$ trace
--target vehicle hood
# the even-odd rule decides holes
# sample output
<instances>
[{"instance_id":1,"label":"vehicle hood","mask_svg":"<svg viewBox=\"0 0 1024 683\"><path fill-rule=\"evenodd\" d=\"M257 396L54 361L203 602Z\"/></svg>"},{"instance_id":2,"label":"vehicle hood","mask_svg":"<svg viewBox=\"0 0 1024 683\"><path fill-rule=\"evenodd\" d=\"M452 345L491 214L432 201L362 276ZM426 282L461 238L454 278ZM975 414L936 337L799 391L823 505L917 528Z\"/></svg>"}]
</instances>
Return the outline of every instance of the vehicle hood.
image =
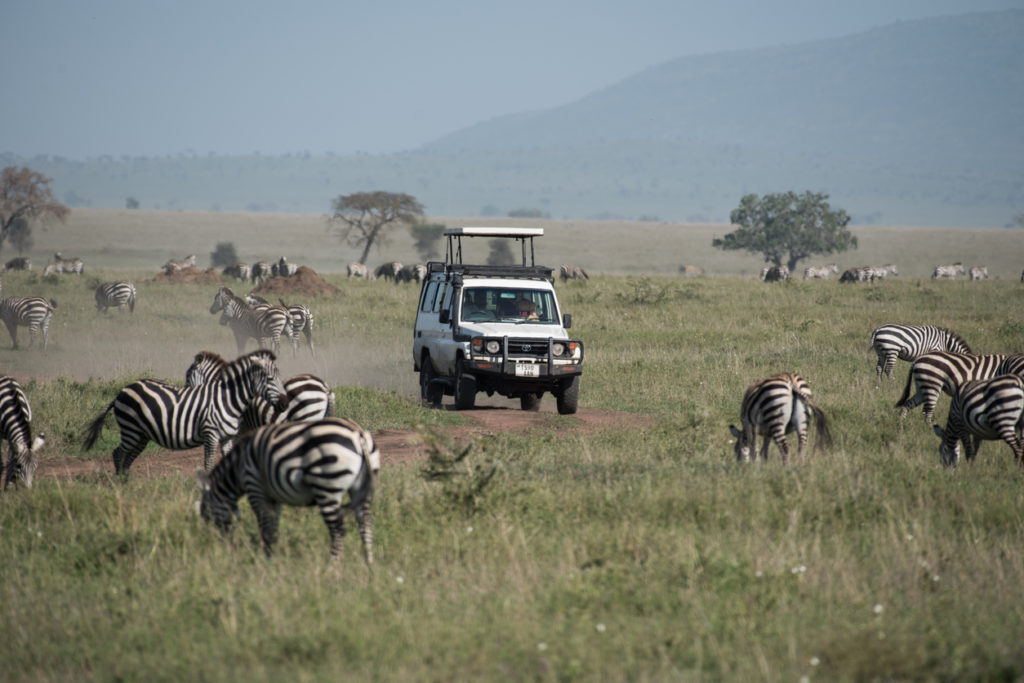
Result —
<instances>
[{"instance_id":1,"label":"vehicle hood","mask_svg":"<svg viewBox=\"0 0 1024 683\"><path fill-rule=\"evenodd\" d=\"M468 322L460 325L461 334L473 336L531 338L546 339L550 337L557 339L569 339L568 335L562 326L558 324L487 322Z\"/></svg>"}]
</instances>

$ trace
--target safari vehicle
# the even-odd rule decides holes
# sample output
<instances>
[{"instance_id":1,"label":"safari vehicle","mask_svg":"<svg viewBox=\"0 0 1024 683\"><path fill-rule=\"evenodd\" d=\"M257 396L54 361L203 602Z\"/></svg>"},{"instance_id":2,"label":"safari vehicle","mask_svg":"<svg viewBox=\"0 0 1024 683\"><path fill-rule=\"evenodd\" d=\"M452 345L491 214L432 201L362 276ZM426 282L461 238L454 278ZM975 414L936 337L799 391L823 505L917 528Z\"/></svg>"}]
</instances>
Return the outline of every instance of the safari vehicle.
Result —
<instances>
[{"instance_id":1,"label":"safari vehicle","mask_svg":"<svg viewBox=\"0 0 1024 683\"><path fill-rule=\"evenodd\" d=\"M420 295L413 342L414 371L419 372L422 399L438 407L444 395L453 395L456 410L472 409L478 391L519 399L522 410L538 411L544 392L554 394L559 414L575 414L584 359L583 341L570 338L571 316L560 312L553 285L553 269L534 265L534 238L543 235L543 228L462 227L445 230L447 241L445 262L429 262ZM521 246L522 265L475 265L463 263L463 239L513 239Z\"/></svg>"}]
</instances>

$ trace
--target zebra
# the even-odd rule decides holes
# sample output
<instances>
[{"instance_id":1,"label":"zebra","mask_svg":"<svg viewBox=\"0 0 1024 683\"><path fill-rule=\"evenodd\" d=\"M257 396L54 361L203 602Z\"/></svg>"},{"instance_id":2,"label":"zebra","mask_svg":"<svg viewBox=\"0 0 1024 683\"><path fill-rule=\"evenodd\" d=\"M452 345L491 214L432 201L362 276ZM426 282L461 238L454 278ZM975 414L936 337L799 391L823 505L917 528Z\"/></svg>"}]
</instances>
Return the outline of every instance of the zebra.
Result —
<instances>
[{"instance_id":1,"label":"zebra","mask_svg":"<svg viewBox=\"0 0 1024 683\"><path fill-rule=\"evenodd\" d=\"M6 326L12 341L12 349L18 349L17 330L18 325L29 327L30 335L29 349L33 346L38 336L42 336L42 349L46 351L48 340L48 331L53 312L57 307L57 301L37 296L19 296L0 299L0 317Z\"/></svg>"},{"instance_id":2,"label":"zebra","mask_svg":"<svg viewBox=\"0 0 1024 683\"><path fill-rule=\"evenodd\" d=\"M272 276L271 264L266 261L259 261L251 265L250 276L252 283L261 283Z\"/></svg>"},{"instance_id":3,"label":"zebra","mask_svg":"<svg viewBox=\"0 0 1024 683\"><path fill-rule=\"evenodd\" d=\"M1010 374L1020 375L1024 378L1024 354L1012 354L1007 356L996 371L995 375Z\"/></svg>"},{"instance_id":4,"label":"zebra","mask_svg":"<svg viewBox=\"0 0 1024 683\"><path fill-rule=\"evenodd\" d=\"M298 333L302 332L310 349L311 355L315 356L315 351L312 339L312 330L314 322L313 314L308 307L302 304L289 305L279 298L280 306L287 310L291 318L291 331L289 337L293 345L293 351L297 352ZM250 293L245 298L245 302L251 307L270 307L271 305L267 300L257 295Z\"/></svg>"},{"instance_id":5,"label":"zebra","mask_svg":"<svg viewBox=\"0 0 1024 683\"><path fill-rule=\"evenodd\" d=\"M370 279L375 279L365 264L357 261L350 261L347 265L347 277L350 278L355 277L369 280Z\"/></svg>"},{"instance_id":6,"label":"zebra","mask_svg":"<svg viewBox=\"0 0 1024 683\"><path fill-rule=\"evenodd\" d=\"M3 268L3 271L14 270L25 270L32 271L32 262L30 257L16 257L6 262Z\"/></svg>"},{"instance_id":7,"label":"zebra","mask_svg":"<svg viewBox=\"0 0 1024 683\"><path fill-rule=\"evenodd\" d=\"M84 263L82 259L77 257L69 259L64 259L59 251L54 254L54 261L46 269L44 275L55 273L60 273L82 275L84 271Z\"/></svg>"},{"instance_id":8,"label":"zebra","mask_svg":"<svg viewBox=\"0 0 1024 683\"><path fill-rule=\"evenodd\" d=\"M877 280L885 279L888 274L898 275L897 267L893 264L887 264L880 267L868 266L862 267L863 274L863 278L870 282Z\"/></svg>"},{"instance_id":9,"label":"zebra","mask_svg":"<svg viewBox=\"0 0 1024 683\"><path fill-rule=\"evenodd\" d=\"M581 267L569 264L562 264L559 269L560 279L564 282L571 279L576 279L589 280L589 277L585 270Z\"/></svg>"},{"instance_id":10,"label":"zebra","mask_svg":"<svg viewBox=\"0 0 1024 683\"><path fill-rule=\"evenodd\" d=\"M870 281L870 274L871 268L867 266L862 266L860 267L850 268L844 271L839 280L840 283L848 283Z\"/></svg>"},{"instance_id":11,"label":"zebra","mask_svg":"<svg viewBox=\"0 0 1024 683\"><path fill-rule=\"evenodd\" d=\"M824 266L811 266L804 269L804 280L811 279L828 279L831 273L839 274L838 265L834 263L831 263Z\"/></svg>"},{"instance_id":12,"label":"zebra","mask_svg":"<svg viewBox=\"0 0 1024 683\"><path fill-rule=\"evenodd\" d=\"M227 266L222 270L222 275L226 277L231 277L238 280L247 281L250 279L251 270L249 265L245 263L239 262Z\"/></svg>"},{"instance_id":13,"label":"zebra","mask_svg":"<svg viewBox=\"0 0 1024 683\"><path fill-rule=\"evenodd\" d=\"M31 433L31 423L32 417L30 403L22 388L16 380L8 376L0 375L0 436L8 442L8 457L3 486L4 491L11 483L16 487L23 484L27 488L32 488L35 472L38 466L37 452L45 445L45 436L38 433L33 441ZM0 457L0 472L5 470L2 457Z\"/></svg>"},{"instance_id":14,"label":"zebra","mask_svg":"<svg viewBox=\"0 0 1024 683\"><path fill-rule=\"evenodd\" d=\"M895 407L899 407L901 418L918 405L923 403L923 411L926 420L931 423L940 392L953 395L957 388L968 381L994 377L1006 357L1000 354L982 355L966 354L942 351L935 351L923 355L913 361L903 393ZM917 386L915 394L910 397L911 385Z\"/></svg>"},{"instance_id":15,"label":"zebra","mask_svg":"<svg viewBox=\"0 0 1024 683\"><path fill-rule=\"evenodd\" d=\"M133 283L125 281L101 283L95 291L97 313L106 313L109 308L117 307L120 312L124 312L126 308L134 314L136 298L136 289Z\"/></svg>"},{"instance_id":16,"label":"zebra","mask_svg":"<svg viewBox=\"0 0 1024 683\"><path fill-rule=\"evenodd\" d=\"M394 278L396 284L404 282L414 283L421 283L426 277L427 269L424 264L410 264L402 267Z\"/></svg>"},{"instance_id":17,"label":"zebra","mask_svg":"<svg viewBox=\"0 0 1024 683\"><path fill-rule=\"evenodd\" d=\"M272 274L276 276L289 277L296 274L298 270L298 266L294 264L289 263L285 257L281 256L278 262L272 265Z\"/></svg>"},{"instance_id":18,"label":"zebra","mask_svg":"<svg viewBox=\"0 0 1024 683\"><path fill-rule=\"evenodd\" d=\"M784 281L789 279L790 273L789 269L785 264L780 266L767 267L762 269L762 280L769 282Z\"/></svg>"},{"instance_id":19,"label":"zebra","mask_svg":"<svg viewBox=\"0 0 1024 683\"><path fill-rule=\"evenodd\" d=\"M761 460L766 460L770 443L774 441L781 453L783 465L787 463L789 450L785 435L795 430L798 435L798 458L802 457L807 441L808 424L813 415L816 429L815 450L819 451L832 443L824 411L811 403L812 394L806 381L795 373L784 372L755 382L746 390L741 407L741 430L730 424L730 433L736 439L734 449L738 461L751 461L751 451L756 447L757 434L763 434L763 445L760 451Z\"/></svg>"},{"instance_id":20,"label":"zebra","mask_svg":"<svg viewBox=\"0 0 1024 683\"><path fill-rule=\"evenodd\" d=\"M932 279L946 278L951 279L955 279L958 274L964 274L965 270L963 265L961 262L957 262L949 265L936 265L933 271Z\"/></svg>"},{"instance_id":21,"label":"zebra","mask_svg":"<svg viewBox=\"0 0 1024 683\"><path fill-rule=\"evenodd\" d=\"M245 495L258 521L263 547L268 557L272 556L282 505L305 507L316 504L329 531L331 557L338 557L346 531L343 514L346 509L354 512L367 567L373 564L371 504L380 467L380 453L370 433L351 420L340 418L326 418L312 422L293 422L264 427L240 437L233 450L226 454L210 473L198 472L201 495L200 515L225 533L229 532L238 512L238 500Z\"/></svg>"},{"instance_id":22,"label":"zebra","mask_svg":"<svg viewBox=\"0 0 1024 683\"><path fill-rule=\"evenodd\" d=\"M969 274L970 280L974 281L977 280L988 279L989 275L986 266L976 266L971 268Z\"/></svg>"},{"instance_id":23,"label":"zebra","mask_svg":"<svg viewBox=\"0 0 1024 683\"><path fill-rule=\"evenodd\" d=\"M934 432L941 439L940 456L944 466L955 466L959 460L960 444L964 446L966 461L971 462L977 454L981 441L1002 439L1009 445L1014 455L1014 462L1019 466L1024 466L1022 431L1024 427L1024 379L1017 375L1002 375L989 379L970 381L959 388L953 397L945 429L934 424Z\"/></svg>"},{"instance_id":24,"label":"zebra","mask_svg":"<svg viewBox=\"0 0 1024 683\"><path fill-rule=\"evenodd\" d=\"M300 374L283 382L288 400L287 409L279 410L261 398L255 398L242 414L240 433L246 432L268 424L277 424L290 421L307 421L333 416L335 409L335 396L328 384L318 377L308 374ZM186 372L186 386L192 387L207 383L229 363L219 355L211 351L200 351Z\"/></svg>"},{"instance_id":25,"label":"zebra","mask_svg":"<svg viewBox=\"0 0 1024 683\"><path fill-rule=\"evenodd\" d=\"M190 254L182 261L170 260L163 266L163 272L168 275L177 272L186 268L194 268L196 263L196 254Z\"/></svg>"},{"instance_id":26,"label":"zebra","mask_svg":"<svg viewBox=\"0 0 1024 683\"><path fill-rule=\"evenodd\" d=\"M878 357L876 372L879 381L883 371L891 379L897 357L912 362L925 353L933 351L947 351L959 353L973 353L967 343L959 335L946 329L929 325L884 324L878 327L872 332L870 349L874 349Z\"/></svg>"},{"instance_id":27,"label":"zebra","mask_svg":"<svg viewBox=\"0 0 1024 683\"><path fill-rule=\"evenodd\" d=\"M113 450L113 463L117 474L126 476L132 463L151 440L166 449L179 450L204 446L204 470L210 471L218 445L224 453L230 452L233 439L238 432L242 412L257 396L282 410L287 407L287 396L279 376L274 354L265 348L240 357L226 365L206 383L196 387L177 387L158 380L144 379L125 386L87 427L82 450L91 450L100 435L107 415L113 409L121 434L120 444Z\"/></svg>"},{"instance_id":28,"label":"zebra","mask_svg":"<svg viewBox=\"0 0 1024 683\"><path fill-rule=\"evenodd\" d=\"M282 332L295 343L290 313L284 308L267 305L250 306L242 299L238 297L227 287L220 287L210 308L211 315L222 311L220 323L231 327L234 334L239 355L241 355L249 338L255 338L260 347L264 347L269 342L274 352L279 352Z\"/></svg>"},{"instance_id":29,"label":"zebra","mask_svg":"<svg viewBox=\"0 0 1024 683\"><path fill-rule=\"evenodd\" d=\"M374 279L378 279L382 278L386 280L392 280L397 277L403 266L400 262L395 261L382 264L374 271Z\"/></svg>"}]
</instances>

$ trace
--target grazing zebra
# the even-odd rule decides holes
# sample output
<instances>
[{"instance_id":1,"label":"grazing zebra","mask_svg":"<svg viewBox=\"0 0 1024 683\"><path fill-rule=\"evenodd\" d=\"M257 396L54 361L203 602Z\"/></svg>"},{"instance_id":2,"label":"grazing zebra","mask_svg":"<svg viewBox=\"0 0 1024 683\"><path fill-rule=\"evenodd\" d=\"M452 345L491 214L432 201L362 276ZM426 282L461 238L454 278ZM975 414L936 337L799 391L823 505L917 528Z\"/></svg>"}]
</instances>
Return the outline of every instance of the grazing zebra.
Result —
<instances>
[{"instance_id":1,"label":"grazing zebra","mask_svg":"<svg viewBox=\"0 0 1024 683\"><path fill-rule=\"evenodd\" d=\"M774 441L781 453L783 464L787 463L789 450L785 435L795 430L798 435L798 457L802 457L807 441L808 424L813 415L816 429L815 451L820 451L822 447L830 445L831 440L825 416L821 409L811 403L812 394L806 381L797 374L785 372L757 381L746 390L741 407L741 430L730 424L730 432L736 440L734 448L738 461L750 461L752 451L756 446L756 436L761 433L764 437L760 455L762 460L766 460L770 443Z\"/></svg>"},{"instance_id":2,"label":"grazing zebra","mask_svg":"<svg viewBox=\"0 0 1024 683\"><path fill-rule=\"evenodd\" d=\"M871 336L871 349L875 350L878 357L876 372L879 381L883 371L891 379L897 357L912 362L922 355L932 351L947 351L959 353L973 353L967 343L957 334L946 329L928 325L919 326L915 325L887 324L875 328Z\"/></svg>"},{"instance_id":3,"label":"grazing zebra","mask_svg":"<svg viewBox=\"0 0 1024 683\"><path fill-rule=\"evenodd\" d=\"M958 274L964 274L965 270L963 265L961 262L957 262L949 265L939 265L935 266L932 276L932 279L946 278L951 279L955 279Z\"/></svg>"},{"instance_id":4,"label":"grazing zebra","mask_svg":"<svg viewBox=\"0 0 1024 683\"><path fill-rule=\"evenodd\" d=\"M367 566L372 565L372 522L370 507L380 467L380 454L371 434L353 421L340 418L327 418L312 422L294 422L264 427L242 436L211 472L198 474L201 493L200 512L203 519L210 521L227 534L238 514L238 500L246 495L258 521L264 550L271 557L276 540L281 506L317 506L330 534L330 555L337 558L346 532L343 516L345 509L354 512Z\"/></svg>"},{"instance_id":5,"label":"grazing zebra","mask_svg":"<svg viewBox=\"0 0 1024 683\"><path fill-rule=\"evenodd\" d=\"M971 380L986 379L996 376L998 369L1005 360L1005 356L1000 354L980 355L935 351L923 355L913 361L902 396L896 404L900 409L900 416L905 417L910 410L922 403L925 419L931 423L940 392L944 392L952 396L958 387ZM916 386L916 393L911 398L910 391L912 385Z\"/></svg>"},{"instance_id":6,"label":"grazing zebra","mask_svg":"<svg viewBox=\"0 0 1024 683\"><path fill-rule=\"evenodd\" d=\"M335 409L335 395L326 382L316 376L308 374L300 374L283 382L288 400L287 407L283 410L279 410L259 397L255 398L242 414L239 434L266 425L294 421L309 421L332 416ZM210 351L200 351L186 372L186 385L192 387L206 383L229 363L219 355Z\"/></svg>"},{"instance_id":7,"label":"grazing zebra","mask_svg":"<svg viewBox=\"0 0 1024 683\"><path fill-rule=\"evenodd\" d=\"M560 277L563 282L572 279L589 280L589 277L585 270L581 267L569 264L562 264L559 269Z\"/></svg>"},{"instance_id":8,"label":"grazing zebra","mask_svg":"<svg viewBox=\"0 0 1024 683\"><path fill-rule=\"evenodd\" d=\"M136 300L136 290L133 283L126 281L104 283L98 286L95 292L96 307L98 313L106 313L109 308L117 307L120 312L124 312L126 308L133 314Z\"/></svg>"},{"instance_id":9,"label":"grazing zebra","mask_svg":"<svg viewBox=\"0 0 1024 683\"><path fill-rule=\"evenodd\" d=\"M230 326L234 334L239 355L243 354L248 338L255 338L261 348L269 344L275 353L279 352L282 332L296 345L289 311L281 307L266 304L248 305L245 300L238 297L227 287L220 287L210 308L211 315L222 311L220 324Z\"/></svg>"},{"instance_id":10,"label":"grazing zebra","mask_svg":"<svg viewBox=\"0 0 1024 683\"><path fill-rule=\"evenodd\" d=\"M780 266L767 267L762 269L762 280L769 282L784 281L789 279L790 273L789 269L785 264Z\"/></svg>"},{"instance_id":11,"label":"grazing zebra","mask_svg":"<svg viewBox=\"0 0 1024 683\"><path fill-rule=\"evenodd\" d=\"M394 261L381 264L374 272L374 279L382 278L386 280L392 280L397 277L403 266L400 262Z\"/></svg>"},{"instance_id":12,"label":"grazing zebra","mask_svg":"<svg viewBox=\"0 0 1024 683\"><path fill-rule=\"evenodd\" d=\"M350 261L347 265L347 277L352 278L353 277L365 279L372 279L369 270L365 264L357 261Z\"/></svg>"},{"instance_id":13,"label":"grazing zebra","mask_svg":"<svg viewBox=\"0 0 1024 683\"><path fill-rule=\"evenodd\" d=\"M410 264L402 267L394 278L396 284L404 282L414 283L412 282L421 283L426 277L427 269L424 264Z\"/></svg>"},{"instance_id":14,"label":"grazing zebra","mask_svg":"<svg viewBox=\"0 0 1024 683\"><path fill-rule=\"evenodd\" d=\"M247 281L250 279L251 271L250 266L245 263L239 262L226 266L222 272L222 276L231 277L238 280Z\"/></svg>"},{"instance_id":15,"label":"grazing zebra","mask_svg":"<svg viewBox=\"0 0 1024 683\"><path fill-rule=\"evenodd\" d=\"M53 312L57 307L56 300L35 296L19 296L0 299L0 318L5 324L12 340L12 349L18 349L17 332L17 326L29 326L30 336L29 349L33 346L38 336L42 337L43 350L45 351L48 343L48 331Z\"/></svg>"},{"instance_id":16,"label":"grazing zebra","mask_svg":"<svg viewBox=\"0 0 1024 683\"><path fill-rule=\"evenodd\" d=\"M986 266L975 266L970 269L969 277L971 281L977 280L988 279L989 275Z\"/></svg>"},{"instance_id":17,"label":"grazing zebra","mask_svg":"<svg viewBox=\"0 0 1024 683\"><path fill-rule=\"evenodd\" d=\"M8 456L3 486L4 490L13 483L15 487L23 484L27 488L31 488L38 463L37 453L45 443L45 436L39 433L33 441L31 434L31 408L28 399L19 383L11 377L0 375L0 436L9 443ZM2 455L0 453L0 471L4 470Z\"/></svg>"},{"instance_id":18,"label":"grazing zebra","mask_svg":"<svg viewBox=\"0 0 1024 683\"><path fill-rule=\"evenodd\" d=\"M121 434L120 444L113 451L114 468L118 474L126 475L132 463L151 440L164 448L178 450L204 446L204 470L210 471L218 445L226 454L231 448L231 441L238 432L242 413L257 396L283 410L286 406L287 396L279 376L274 353L261 349L240 357L226 365L206 383L196 387L176 387L157 380L142 379L124 387L87 428L82 450L91 449L101 433L106 415L113 409Z\"/></svg>"},{"instance_id":19,"label":"grazing zebra","mask_svg":"<svg viewBox=\"0 0 1024 683\"><path fill-rule=\"evenodd\" d=\"M25 270L32 271L32 262L30 257L17 257L10 260L3 266L3 271L14 270Z\"/></svg>"},{"instance_id":20,"label":"grazing zebra","mask_svg":"<svg viewBox=\"0 0 1024 683\"><path fill-rule=\"evenodd\" d=\"M196 263L196 254L189 254L185 259L180 261L174 260L169 260L163 267L163 272L169 275L187 268L194 268Z\"/></svg>"},{"instance_id":21,"label":"grazing zebra","mask_svg":"<svg viewBox=\"0 0 1024 683\"><path fill-rule=\"evenodd\" d=\"M837 264L831 263L824 266L812 266L805 268L804 275L804 280L811 279L828 279L831 273L839 274L839 272Z\"/></svg>"},{"instance_id":22,"label":"grazing zebra","mask_svg":"<svg viewBox=\"0 0 1024 683\"><path fill-rule=\"evenodd\" d=\"M84 263L82 259L77 257L70 259L64 259L59 251L54 254L54 261L46 269L43 275L54 273L60 273L82 275L84 271Z\"/></svg>"},{"instance_id":23,"label":"grazing zebra","mask_svg":"<svg viewBox=\"0 0 1024 683\"><path fill-rule=\"evenodd\" d=\"M297 273L298 269L297 265L289 263L285 257L281 256L278 262L272 266L273 275L284 277L289 277Z\"/></svg>"},{"instance_id":24,"label":"grazing zebra","mask_svg":"<svg viewBox=\"0 0 1024 683\"><path fill-rule=\"evenodd\" d=\"M253 284L261 283L273 275L271 265L268 261L258 261L252 265L250 273L251 281Z\"/></svg>"},{"instance_id":25,"label":"grazing zebra","mask_svg":"<svg viewBox=\"0 0 1024 683\"><path fill-rule=\"evenodd\" d=\"M1024 379L1017 375L1001 375L993 378L968 382L959 388L953 397L945 430L934 424L934 432L941 438L940 455L944 466L955 466L959 458L960 444L964 446L966 461L973 461L982 440L1004 440L1011 447L1016 465L1024 466L1021 432L1024 427Z\"/></svg>"}]
</instances>

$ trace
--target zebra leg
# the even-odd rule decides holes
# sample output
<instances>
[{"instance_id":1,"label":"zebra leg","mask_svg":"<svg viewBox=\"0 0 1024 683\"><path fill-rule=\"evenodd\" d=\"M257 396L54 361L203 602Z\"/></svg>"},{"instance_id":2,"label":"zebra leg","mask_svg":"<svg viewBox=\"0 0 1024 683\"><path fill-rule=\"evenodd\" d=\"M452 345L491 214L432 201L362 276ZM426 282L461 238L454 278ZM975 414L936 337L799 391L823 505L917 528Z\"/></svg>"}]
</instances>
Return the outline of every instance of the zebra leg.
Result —
<instances>
[{"instance_id":1,"label":"zebra leg","mask_svg":"<svg viewBox=\"0 0 1024 683\"><path fill-rule=\"evenodd\" d=\"M365 501L357 507L355 512L357 521L358 529L363 547L365 560L368 566L372 565L373 561L372 542L373 544L372 523L372 518L369 507L369 501Z\"/></svg>"},{"instance_id":2,"label":"zebra leg","mask_svg":"<svg viewBox=\"0 0 1024 683\"><path fill-rule=\"evenodd\" d=\"M885 353L884 370L886 375L891 381L893 378L893 372L897 358L897 351L888 351ZM879 372L879 381L881 376Z\"/></svg>"},{"instance_id":3,"label":"zebra leg","mask_svg":"<svg viewBox=\"0 0 1024 683\"><path fill-rule=\"evenodd\" d=\"M121 443L114 450L112 454L115 473L124 477L127 477L130 466L148 443L148 439L139 443L126 443L122 437Z\"/></svg>"},{"instance_id":4,"label":"zebra leg","mask_svg":"<svg viewBox=\"0 0 1024 683\"><path fill-rule=\"evenodd\" d=\"M279 503L267 501L263 496L262 492L254 489L248 489L248 499L257 519L265 553L269 559L273 553L273 548L276 543L281 507Z\"/></svg>"},{"instance_id":5,"label":"zebra leg","mask_svg":"<svg viewBox=\"0 0 1024 683\"><path fill-rule=\"evenodd\" d=\"M12 341L12 350L18 350L17 331L17 324L9 320L4 320L5 323Z\"/></svg>"},{"instance_id":6,"label":"zebra leg","mask_svg":"<svg viewBox=\"0 0 1024 683\"><path fill-rule=\"evenodd\" d=\"M925 419L929 423L933 423L933 418L940 392L932 390L927 390L924 392L923 407L923 411Z\"/></svg>"},{"instance_id":7,"label":"zebra leg","mask_svg":"<svg viewBox=\"0 0 1024 683\"><path fill-rule=\"evenodd\" d=\"M332 557L337 557L340 553L346 532L343 516L339 500L326 496L317 496L317 504L330 535L330 553Z\"/></svg>"},{"instance_id":8,"label":"zebra leg","mask_svg":"<svg viewBox=\"0 0 1024 683\"><path fill-rule=\"evenodd\" d=\"M905 418L909 411L919 405L927 399L922 398L923 390L919 387L916 393L907 400L900 408L900 417ZM934 405L935 401L933 401L932 408L934 411ZM935 400L937 401L937 396Z\"/></svg>"}]
</instances>

